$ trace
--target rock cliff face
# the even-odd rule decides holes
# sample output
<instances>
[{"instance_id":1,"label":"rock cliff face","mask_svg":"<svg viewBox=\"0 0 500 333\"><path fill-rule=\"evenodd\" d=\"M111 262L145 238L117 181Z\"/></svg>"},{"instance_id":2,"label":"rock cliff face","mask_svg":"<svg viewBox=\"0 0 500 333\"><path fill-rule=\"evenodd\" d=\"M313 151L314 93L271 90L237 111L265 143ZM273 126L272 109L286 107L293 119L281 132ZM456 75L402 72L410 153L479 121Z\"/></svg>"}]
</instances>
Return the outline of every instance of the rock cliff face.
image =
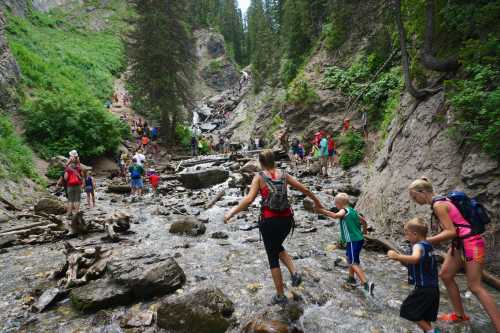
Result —
<instances>
[{"instance_id":1,"label":"rock cliff face","mask_svg":"<svg viewBox=\"0 0 500 333\"><path fill-rule=\"evenodd\" d=\"M365 183L362 194L357 204L357 208L366 213L379 228L380 230L397 238L401 237L402 226L410 217L421 216L430 222L430 207L419 207L410 200L407 187L413 180L425 175L433 182L436 192L443 194L455 189L462 190L471 196L476 196L488 209L493 222L485 236L488 244L488 263L491 270L500 273L500 254L495 250L500 244L500 230L497 224L500 218L500 169L497 161L492 160L478 151L464 149L454 140L449 137L447 123L452 111L447 105L442 92L423 101L414 109L414 101L407 94L403 97L398 115L393 121L387 140L371 168Z\"/></svg>"},{"instance_id":2,"label":"rock cliff face","mask_svg":"<svg viewBox=\"0 0 500 333\"><path fill-rule=\"evenodd\" d=\"M15 88L20 76L20 71L18 66L9 49L5 35L5 31L6 19L0 7L0 110L8 110L12 108L15 97ZM23 10L21 7L15 10Z\"/></svg>"},{"instance_id":3,"label":"rock cliff face","mask_svg":"<svg viewBox=\"0 0 500 333\"><path fill-rule=\"evenodd\" d=\"M40 11L48 11L56 7L65 5L69 3L78 3L80 4L84 2L83 0L32 0L32 3L33 9Z\"/></svg>"}]
</instances>

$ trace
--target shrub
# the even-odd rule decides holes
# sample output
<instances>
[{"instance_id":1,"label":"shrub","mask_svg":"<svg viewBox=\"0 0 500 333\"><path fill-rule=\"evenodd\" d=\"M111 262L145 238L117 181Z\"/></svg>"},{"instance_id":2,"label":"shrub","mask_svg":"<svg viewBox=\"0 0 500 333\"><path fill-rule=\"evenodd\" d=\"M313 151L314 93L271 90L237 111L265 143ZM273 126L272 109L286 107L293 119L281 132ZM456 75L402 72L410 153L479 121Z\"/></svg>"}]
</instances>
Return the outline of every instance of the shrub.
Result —
<instances>
[{"instance_id":1,"label":"shrub","mask_svg":"<svg viewBox=\"0 0 500 333\"><path fill-rule=\"evenodd\" d=\"M10 121L4 116L0 114L0 178L8 178L12 180L18 180L24 177L34 180L40 184L44 183L43 182L36 172L32 159L32 155L30 150L16 134Z\"/></svg>"},{"instance_id":2,"label":"shrub","mask_svg":"<svg viewBox=\"0 0 500 333\"><path fill-rule=\"evenodd\" d=\"M311 88L306 79L300 74L290 85L287 90L285 98L287 102L292 103L298 105L308 106L313 104L319 100L319 97L313 88Z\"/></svg>"},{"instance_id":3,"label":"shrub","mask_svg":"<svg viewBox=\"0 0 500 333\"><path fill-rule=\"evenodd\" d=\"M63 172L65 168L60 165L51 165L48 169L46 174L47 178L55 180L59 178Z\"/></svg>"},{"instance_id":4,"label":"shrub","mask_svg":"<svg viewBox=\"0 0 500 333\"><path fill-rule=\"evenodd\" d=\"M365 143L362 136L358 133L351 131L347 132L346 135L341 138L340 142L342 146L342 151L340 155L339 162L343 169L348 169L353 166L357 164L363 159L364 153Z\"/></svg>"},{"instance_id":5,"label":"shrub","mask_svg":"<svg viewBox=\"0 0 500 333\"><path fill-rule=\"evenodd\" d=\"M179 124L176 127L176 139L180 144L186 148L190 148L191 147L191 143L192 133L189 127Z\"/></svg>"}]
</instances>

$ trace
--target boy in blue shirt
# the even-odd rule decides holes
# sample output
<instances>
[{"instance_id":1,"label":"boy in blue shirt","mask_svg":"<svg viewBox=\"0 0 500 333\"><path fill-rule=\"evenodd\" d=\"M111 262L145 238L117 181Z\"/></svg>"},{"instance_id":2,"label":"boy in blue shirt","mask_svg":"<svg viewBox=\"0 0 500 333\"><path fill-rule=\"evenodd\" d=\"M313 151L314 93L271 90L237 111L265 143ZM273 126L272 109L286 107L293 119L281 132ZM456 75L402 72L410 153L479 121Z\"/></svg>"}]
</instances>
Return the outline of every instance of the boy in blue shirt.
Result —
<instances>
[{"instance_id":1,"label":"boy in blue shirt","mask_svg":"<svg viewBox=\"0 0 500 333\"><path fill-rule=\"evenodd\" d=\"M408 267L408 282L416 287L405 300L402 305L400 311L401 317L414 322L426 333L440 333L441 331L437 328L433 329L431 322L436 321L439 305L440 293L439 295L437 264L433 254L433 246L426 240L428 228L423 219L419 218L414 218L406 223L404 229L405 237L412 245L412 255L403 255L391 250L387 254L389 258L400 262Z\"/></svg>"}]
</instances>

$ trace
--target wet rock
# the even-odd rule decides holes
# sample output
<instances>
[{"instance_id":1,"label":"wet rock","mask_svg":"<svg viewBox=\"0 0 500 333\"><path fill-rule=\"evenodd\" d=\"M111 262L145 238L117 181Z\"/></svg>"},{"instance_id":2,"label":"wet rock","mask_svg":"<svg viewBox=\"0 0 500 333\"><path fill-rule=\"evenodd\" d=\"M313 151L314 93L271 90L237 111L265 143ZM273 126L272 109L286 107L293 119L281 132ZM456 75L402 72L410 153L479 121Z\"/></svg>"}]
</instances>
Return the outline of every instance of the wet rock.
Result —
<instances>
[{"instance_id":1,"label":"wet rock","mask_svg":"<svg viewBox=\"0 0 500 333\"><path fill-rule=\"evenodd\" d=\"M9 246L16 241L17 241L17 236L15 235L7 235L5 236L0 236L0 249L4 248Z\"/></svg>"},{"instance_id":2,"label":"wet rock","mask_svg":"<svg viewBox=\"0 0 500 333\"><path fill-rule=\"evenodd\" d=\"M58 298L61 294L61 290L58 288L50 288L46 290L45 290L38 300L33 306L33 310L37 312L41 312L43 311L48 307L56 302Z\"/></svg>"},{"instance_id":3,"label":"wet rock","mask_svg":"<svg viewBox=\"0 0 500 333\"><path fill-rule=\"evenodd\" d=\"M180 333L224 333L229 327L231 323L230 317L234 311L234 304L218 288L210 288L196 291L186 295L179 296L173 299L168 299L161 304L157 312L157 316L158 326L167 330Z\"/></svg>"},{"instance_id":4,"label":"wet rock","mask_svg":"<svg viewBox=\"0 0 500 333\"><path fill-rule=\"evenodd\" d=\"M309 198L305 198L303 201L303 206L305 210L310 212L314 212L314 202Z\"/></svg>"},{"instance_id":5,"label":"wet rock","mask_svg":"<svg viewBox=\"0 0 500 333\"><path fill-rule=\"evenodd\" d=\"M155 296L161 296L179 289L186 282L186 277L183 271L174 259L170 257L162 257L155 255L145 254L137 256L132 255L124 258L118 258L110 261L108 265L108 272L114 282L129 289L134 299L146 299Z\"/></svg>"},{"instance_id":6,"label":"wet rock","mask_svg":"<svg viewBox=\"0 0 500 333\"><path fill-rule=\"evenodd\" d=\"M107 192L110 193L123 194L127 194L131 192L131 190L130 185L126 184L109 184L107 188Z\"/></svg>"},{"instance_id":7,"label":"wet rock","mask_svg":"<svg viewBox=\"0 0 500 333\"><path fill-rule=\"evenodd\" d=\"M98 310L129 303L132 299L130 289L125 286L121 286L107 279L101 279L92 281L86 285L73 289L70 294L70 298L73 305L77 310L84 312L93 312Z\"/></svg>"},{"instance_id":8,"label":"wet rock","mask_svg":"<svg viewBox=\"0 0 500 333\"><path fill-rule=\"evenodd\" d=\"M170 227L169 232L175 234L183 234L191 236L196 236L204 234L206 230L206 228L204 224L194 216L187 216L177 215L174 217L174 221Z\"/></svg>"},{"instance_id":9,"label":"wet rock","mask_svg":"<svg viewBox=\"0 0 500 333\"><path fill-rule=\"evenodd\" d=\"M2 223L10 221L12 218L12 216L6 212L2 210L0 210L0 223Z\"/></svg>"},{"instance_id":10,"label":"wet rock","mask_svg":"<svg viewBox=\"0 0 500 333\"><path fill-rule=\"evenodd\" d=\"M211 238L218 239L227 239L229 237L226 233L222 232L218 231L220 232L215 232L211 234Z\"/></svg>"},{"instance_id":11,"label":"wet rock","mask_svg":"<svg viewBox=\"0 0 500 333\"><path fill-rule=\"evenodd\" d=\"M227 180L229 176L229 171L221 168L210 168L208 169L192 171L184 171L179 174L182 182L185 187L192 189L204 188L221 183Z\"/></svg>"},{"instance_id":12,"label":"wet rock","mask_svg":"<svg viewBox=\"0 0 500 333\"><path fill-rule=\"evenodd\" d=\"M36 214L43 213L57 215L65 214L66 210L64 203L58 200L50 198L43 198L38 201L34 208Z\"/></svg>"},{"instance_id":13,"label":"wet rock","mask_svg":"<svg viewBox=\"0 0 500 333\"><path fill-rule=\"evenodd\" d=\"M296 302L290 302L284 307L273 306L258 314L243 327L241 333L303 333L303 331L295 326L294 322L298 320L303 313L303 310L300 304Z\"/></svg>"},{"instance_id":14,"label":"wet rock","mask_svg":"<svg viewBox=\"0 0 500 333\"><path fill-rule=\"evenodd\" d=\"M239 169L240 173L254 173L259 172L262 170L260 166L260 163L256 160L250 160L252 161L248 161L244 166Z\"/></svg>"},{"instance_id":15,"label":"wet rock","mask_svg":"<svg viewBox=\"0 0 500 333\"><path fill-rule=\"evenodd\" d=\"M137 311L130 311L121 321L120 326L126 328L140 327L149 326L151 325L153 321L154 313L151 311L135 312Z\"/></svg>"},{"instance_id":16,"label":"wet rock","mask_svg":"<svg viewBox=\"0 0 500 333\"><path fill-rule=\"evenodd\" d=\"M58 167L62 169L66 168L65 167L68 163L68 158L63 156L59 156L56 156L50 159L49 164L49 168L53 168ZM93 170L91 169L93 168L82 163L80 163L80 166L83 171Z\"/></svg>"}]
</instances>

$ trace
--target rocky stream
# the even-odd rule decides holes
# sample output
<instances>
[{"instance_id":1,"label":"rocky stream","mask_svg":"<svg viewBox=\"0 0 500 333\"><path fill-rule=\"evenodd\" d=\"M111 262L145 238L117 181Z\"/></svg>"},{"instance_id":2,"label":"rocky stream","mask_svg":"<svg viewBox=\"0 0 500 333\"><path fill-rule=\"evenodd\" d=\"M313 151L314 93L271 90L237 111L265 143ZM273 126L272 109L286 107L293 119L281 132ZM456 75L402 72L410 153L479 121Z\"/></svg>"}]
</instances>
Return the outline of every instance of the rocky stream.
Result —
<instances>
[{"instance_id":1,"label":"rocky stream","mask_svg":"<svg viewBox=\"0 0 500 333\"><path fill-rule=\"evenodd\" d=\"M241 199L246 177L257 167L251 158L233 155L232 158L210 157L212 162L188 167L179 174L173 172L174 162L163 172L159 195L146 194L140 198L107 191L119 189L106 178L98 178L97 208L85 209L81 220L94 222L97 226L79 234L65 220L61 229L73 229L47 238L50 232L41 230L34 235L13 233L18 237L7 241L5 233L10 224L3 224L0 232L3 242L0 257L0 332L284 332L417 332L416 326L399 317L399 306L411 289L406 283L406 268L388 260L377 242L369 242L367 249L362 252L362 262L367 274L376 284L374 297L367 297L359 289L349 290L341 286L346 274L344 250L337 248L338 232L337 222L319 216L305 209L309 206L301 193L291 191L297 227L285 245L304 277L303 285L291 288L288 272L284 272L290 304L283 308L269 305L274 290L263 245L255 222L259 211L257 200L247 212L225 225L222 218L224 211ZM333 205L332 194L340 190L349 192L355 200L359 192L351 183L351 173L334 168L330 179L318 178L303 167L291 169L285 161L280 164L316 192L327 206ZM439 323L448 332L494 332L485 313L467 288L462 275L459 279L466 307L472 318L470 324L449 326ZM98 262L90 259L95 254L96 248L106 263L86 282L80 271L75 272L75 280L68 284L72 262L84 267L87 260L99 267ZM35 216L63 220L63 215L48 214L61 212L41 205L35 213L18 212L17 227L34 223ZM111 238L106 236L106 224L117 217L124 217L130 224ZM445 291L442 286L441 311L451 310ZM71 253L80 253L80 259L71 259ZM66 261L65 250L68 255L69 268L63 267ZM499 301L500 292L491 291ZM195 159L190 164L201 163ZM68 244L75 248L68 250Z\"/></svg>"}]
</instances>

